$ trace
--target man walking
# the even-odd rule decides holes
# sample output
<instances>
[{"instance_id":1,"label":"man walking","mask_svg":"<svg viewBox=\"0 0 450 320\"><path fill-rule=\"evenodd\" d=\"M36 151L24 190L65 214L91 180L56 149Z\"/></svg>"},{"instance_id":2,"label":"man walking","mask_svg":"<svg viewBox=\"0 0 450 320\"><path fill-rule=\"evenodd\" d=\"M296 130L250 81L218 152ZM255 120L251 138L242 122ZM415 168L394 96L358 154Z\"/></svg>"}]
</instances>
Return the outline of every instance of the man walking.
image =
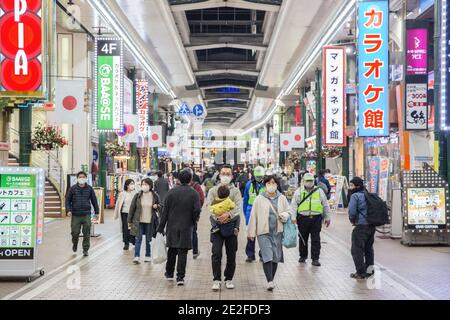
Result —
<instances>
[{"instance_id":1,"label":"man walking","mask_svg":"<svg viewBox=\"0 0 450 320\"><path fill-rule=\"evenodd\" d=\"M201 211L199 196L195 190L189 186L192 180L192 175L190 171L185 169L180 172L178 176L181 185L177 186L169 191L166 196L158 232L163 234L166 227L166 245L168 248L168 259L166 265L166 270L165 277L169 280L173 280L174 276L175 264L177 263L177 286L183 286L184 282L186 267L188 250L192 249L192 234L195 222L197 221Z\"/></svg>"},{"instance_id":2,"label":"man walking","mask_svg":"<svg viewBox=\"0 0 450 320\"><path fill-rule=\"evenodd\" d=\"M230 166L224 165L220 171L220 184L224 186L228 186L230 190L229 199L235 204L235 208L229 212L225 213L217 218L211 216L210 220L213 227L219 224L221 229L217 232L211 233L212 253L213 287L213 291L219 291L221 287L222 275L222 270L221 266L223 246L225 245L227 260L225 271L225 284L227 289L234 289L233 279L236 267L236 254L238 247L238 239L235 230L239 229L238 223L242 212L242 199L240 191L231 183L232 179L232 170ZM218 190L220 186L215 186L209 191L207 201L208 206L211 206L216 198L218 198Z\"/></svg>"},{"instance_id":3,"label":"man walking","mask_svg":"<svg viewBox=\"0 0 450 320\"><path fill-rule=\"evenodd\" d=\"M77 183L69 189L68 193L67 193L65 205L67 214L71 219L71 231L73 247L72 248L73 252L76 253L78 248L78 244L81 228L83 233L83 256L88 256L88 251L90 247L91 210L91 204L94 209L95 215L98 216L99 212L99 208L96 195L94 190L91 186L87 184L87 175L84 171L77 174Z\"/></svg>"},{"instance_id":4,"label":"man walking","mask_svg":"<svg viewBox=\"0 0 450 320\"><path fill-rule=\"evenodd\" d=\"M294 194L291 204L291 213L293 217L297 216L297 221L300 239L299 246L300 256L299 263L305 263L308 256L308 240L311 235L311 251L312 265L317 267L321 266L319 260L321 245L320 234L323 221L326 227L328 228L330 224L330 208L325 194L321 188L315 186L314 177L311 173L306 173L303 177L303 184Z\"/></svg>"},{"instance_id":5,"label":"man walking","mask_svg":"<svg viewBox=\"0 0 450 320\"><path fill-rule=\"evenodd\" d=\"M160 171L158 171L157 174L158 178L157 179L154 183L154 190L158 195L161 202L161 203L165 203L164 202L166 195L170 188L169 189L169 184L167 180L163 177L163 173Z\"/></svg>"}]
</instances>

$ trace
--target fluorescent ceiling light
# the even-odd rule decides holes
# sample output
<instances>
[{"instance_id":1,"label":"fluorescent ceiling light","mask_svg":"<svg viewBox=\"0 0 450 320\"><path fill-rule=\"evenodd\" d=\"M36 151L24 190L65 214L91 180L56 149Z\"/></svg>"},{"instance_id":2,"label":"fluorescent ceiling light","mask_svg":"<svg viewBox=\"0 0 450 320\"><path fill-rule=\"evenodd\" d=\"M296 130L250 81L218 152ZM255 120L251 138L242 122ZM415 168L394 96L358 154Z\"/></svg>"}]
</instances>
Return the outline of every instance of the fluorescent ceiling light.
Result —
<instances>
[{"instance_id":1,"label":"fluorescent ceiling light","mask_svg":"<svg viewBox=\"0 0 450 320\"><path fill-rule=\"evenodd\" d=\"M111 8L102 0L87 0L91 7L95 9L103 18L107 22L111 28L125 43L127 48L133 55L142 66L147 73L150 77L157 85L163 93L169 95L173 98L177 97L165 79L161 75L157 68L149 63L150 59L143 54L141 52L137 46L137 44L132 41L131 35L127 32L126 28L122 25L117 17L111 12Z\"/></svg>"}]
</instances>

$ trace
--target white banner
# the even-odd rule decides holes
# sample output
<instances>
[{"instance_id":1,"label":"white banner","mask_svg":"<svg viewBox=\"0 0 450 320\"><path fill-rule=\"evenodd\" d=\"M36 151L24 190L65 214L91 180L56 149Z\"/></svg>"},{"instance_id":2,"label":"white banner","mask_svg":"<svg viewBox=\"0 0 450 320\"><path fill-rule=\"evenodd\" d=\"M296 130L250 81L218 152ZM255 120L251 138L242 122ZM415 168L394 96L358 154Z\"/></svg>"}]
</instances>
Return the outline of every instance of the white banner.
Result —
<instances>
[{"instance_id":1,"label":"white banner","mask_svg":"<svg viewBox=\"0 0 450 320\"><path fill-rule=\"evenodd\" d=\"M247 145L247 141L243 140L234 141L210 140L189 140L189 145L193 147L194 148L218 148L227 149L240 148L245 149Z\"/></svg>"},{"instance_id":2,"label":"white banner","mask_svg":"<svg viewBox=\"0 0 450 320\"><path fill-rule=\"evenodd\" d=\"M84 120L83 115L85 99L86 81L84 80L56 80L55 87L55 112L48 112L48 120L50 124L80 124Z\"/></svg>"},{"instance_id":3,"label":"white banner","mask_svg":"<svg viewBox=\"0 0 450 320\"><path fill-rule=\"evenodd\" d=\"M149 126L149 147L152 148L157 147L161 147L162 145L162 126Z\"/></svg>"},{"instance_id":4,"label":"white banner","mask_svg":"<svg viewBox=\"0 0 450 320\"><path fill-rule=\"evenodd\" d=\"M346 145L345 134L345 117L346 97L345 92L346 76L346 60L345 47L323 47L324 73L323 83L324 93L324 145L344 146Z\"/></svg>"},{"instance_id":5,"label":"white banner","mask_svg":"<svg viewBox=\"0 0 450 320\"><path fill-rule=\"evenodd\" d=\"M124 80L124 93L123 100L124 106L123 108L125 116L127 114L132 114L133 112L133 82L129 79L125 77Z\"/></svg>"},{"instance_id":6,"label":"white banner","mask_svg":"<svg viewBox=\"0 0 450 320\"><path fill-rule=\"evenodd\" d=\"M292 135L289 133L283 133L281 134L280 135L280 152L287 152L292 151Z\"/></svg>"},{"instance_id":7,"label":"white banner","mask_svg":"<svg viewBox=\"0 0 450 320\"><path fill-rule=\"evenodd\" d=\"M291 127L292 143L292 148L299 148L301 149L305 148L305 128L303 127Z\"/></svg>"},{"instance_id":8,"label":"white banner","mask_svg":"<svg viewBox=\"0 0 450 320\"><path fill-rule=\"evenodd\" d=\"M139 139L138 128L139 124L139 120L138 115L128 114L124 114L124 125L127 129L127 134L121 138L123 142L128 143L138 143Z\"/></svg>"},{"instance_id":9,"label":"white banner","mask_svg":"<svg viewBox=\"0 0 450 320\"><path fill-rule=\"evenodd\" d=\"M427 130L428 126L428 113L427 90L427 83L407 83L406 86L406 130Z\"/></svg>"},{"instance_id":10,"label":"white banner","mask_svg":"<svg viewBox=\"0 0 450 320\"><path fill-rule=\"evenodd\" d=\"M177 155L178 151L178 137L176 136L168 136L166 137L167 143L167 152L172 156Z\"/></svg>"}]
</instances>

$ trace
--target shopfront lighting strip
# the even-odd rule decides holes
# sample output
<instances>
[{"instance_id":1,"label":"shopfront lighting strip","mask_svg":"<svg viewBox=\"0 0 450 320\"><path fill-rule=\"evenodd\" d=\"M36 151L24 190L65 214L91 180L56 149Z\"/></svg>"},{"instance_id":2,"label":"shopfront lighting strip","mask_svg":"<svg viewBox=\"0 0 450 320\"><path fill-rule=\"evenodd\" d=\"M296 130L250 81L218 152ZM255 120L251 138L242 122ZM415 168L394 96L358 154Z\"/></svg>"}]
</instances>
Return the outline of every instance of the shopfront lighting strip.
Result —
<instances>
[{"instance_id":1,"label":"shopfront lighting strip","mask_svg":"<svg viewBox=\"0 0 450 320\"><path fill-rule=\"evenodd\" d=\"M441 43L441 85L442 83L441 90L441 105L440 109L441 117L441 130L445 131L450 130L450 128L447 124L447 114L446 110L447 106L446 96L447 92L446 90L447 84L447 75L448 71L447 60L447 0L441 0L441 17L442 21Z\"/></svg>"},{"instance_id":2,"label":"shopfront lighting strip","mask_svg":"<svg viewBox=\"0 0 450 320\"><path fill-rule=\"evenodd\" d=\"M133 42L131 37L124 26L123 26L113 14L107 4L102 0L87 0L90 6L95 9L110 26L117 35L122 38L128 49L142 66L152 79L156 83L163 93L169 95L173 98L176 98L176 95L167 83L162 77L156 67L149 64L148 60L139 50Z\"/></svg>"}]
</instances>

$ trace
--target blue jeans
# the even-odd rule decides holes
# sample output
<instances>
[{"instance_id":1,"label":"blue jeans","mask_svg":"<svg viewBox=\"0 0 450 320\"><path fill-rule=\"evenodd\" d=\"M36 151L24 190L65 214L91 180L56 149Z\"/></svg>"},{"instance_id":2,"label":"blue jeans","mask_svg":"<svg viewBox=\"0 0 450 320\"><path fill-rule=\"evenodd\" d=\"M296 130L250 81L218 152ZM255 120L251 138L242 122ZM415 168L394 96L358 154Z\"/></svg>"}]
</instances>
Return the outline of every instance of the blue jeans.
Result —
<instances>
[{"instance_id":1,"label":"blue jeans","mask_svg":"<svg viewBox=\"0 0 450 320\"><path fill-rule=\"evenodd\" d=\"M146 257L151 257L151 249L150 244L151 240L151 236L146 236L150 234L151 223L140 223L139 225L139 229L138 234L136 238L135 251L135 257L140 257L140 255L142 240L143 236L145 236Z\"/></svg>"},{"instance_id":2,"label":"blue jeans","mask_svg":"<svg viewBox=\"0 0 450 320\"><path fill-rule=\"evenodd\" d=\"M195 223L193 229L192 240L193 252L194 256L196 254L198 254L198 242L197 225L199 224Z\"/></svg>"}]
</instances>

